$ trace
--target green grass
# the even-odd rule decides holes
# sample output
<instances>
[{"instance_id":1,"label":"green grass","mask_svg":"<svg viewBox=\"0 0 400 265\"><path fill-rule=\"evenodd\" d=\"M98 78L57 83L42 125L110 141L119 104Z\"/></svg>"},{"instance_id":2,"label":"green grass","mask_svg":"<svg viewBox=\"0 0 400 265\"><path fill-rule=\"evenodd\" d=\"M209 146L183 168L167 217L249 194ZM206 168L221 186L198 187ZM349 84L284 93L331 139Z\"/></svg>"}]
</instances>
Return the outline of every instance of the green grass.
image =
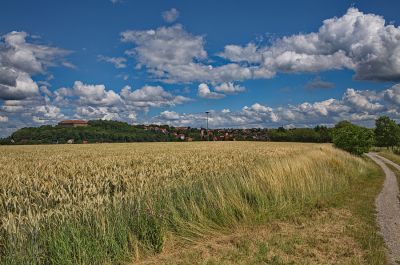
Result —
<instances>
[{"instance_id":1,"label":"green grass","mask_svg":"<svg viewBox=\"0 0 400 265\"><path fill-rule=\"evenodd\" d=\"M400 155L398 155L394 153L390 150L383 150L379 152L379 156L380 155L386 158L399 165L400 165ZM386 165L395 173L397 178L397 182L399 186L399 190L400 188L400 174L399 170L398 170L394 167L388 164Z\"/></svg>"},{"instance_id":2,"label":"green grass","mask_svg":"<svg viewBox=\"0 0 400 265\"><path fill-rule=\"evenodd\" d=\"M382 156L400 165L400 156L396 154L395 154L389 149L382 149L377 153Z\"/></svg>"},{"instance_id":3,"label":"green grass","mask_svg":"<svg viewBox=\"0 0 400 265\"><path fill-rule=\"evenodd\" d=\"M379 193L381 191L384 179L384 174L381 168L374 163L374 167L363 178L357 179L352 183L351 188L347 191L343 197L338 197L336 201L343 203L342 207L349 210L354 215L354 225L348 227L348 230L353 237L361 244L365 252L367 264L384 264L386 258L385 253L386 255L383 238L379 234L376 219L375 199ZM341 206L339 202L339 207Z\"/></svg>"},{"instance_id":4,"label":"green grass","mask_svg":"<svg viewBox=\"0 0 400 265\"><path fill-rule=\"evenodd\" d=\"M386 252L383 239L379 234L375 218L375 199L382 187L384 176L380 168L368 159L368 172L361 177L354 178L347 189L332 194L312 206L302 208L302 211L295 211L271 218L268 223L237 228L222 235L214 236L180 250L179 252L168 252L157 257L144 262L143 264L289 264L386 264Z\"/></svg>"}]
</instances>

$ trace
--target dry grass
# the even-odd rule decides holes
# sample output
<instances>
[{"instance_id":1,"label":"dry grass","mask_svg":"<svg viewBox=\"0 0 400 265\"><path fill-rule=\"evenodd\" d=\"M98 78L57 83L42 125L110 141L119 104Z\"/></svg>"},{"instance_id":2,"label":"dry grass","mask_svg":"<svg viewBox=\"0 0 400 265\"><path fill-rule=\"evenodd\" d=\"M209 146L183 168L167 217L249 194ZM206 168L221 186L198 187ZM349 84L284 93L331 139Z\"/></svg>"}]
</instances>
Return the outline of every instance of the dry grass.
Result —
<instances>
[{"instance_id":1,"label":"dry grass","mask_svg":"<svg viewBox=\"0 0 400 265\"><path fill-rule=\"evenodd\" d=\"M311 216L299 218L295 222L281 221L272 221L266 225L246 227L239 227L230 234L211 237L183 251L175 249L136 264L178 264L182 265L195 264L361 264L366 264L363 248L345 229L352 218L350 211L331 209Z\"/></svg>"},{"instance_id":2,"label":"dry grass","mask_svg":"<svg viewBox=\"0 0 400 265\"><path fill-rule=\"evenodd\" d=\"M191 242L218 233L229 231L243 225L259 224L300 214L323 206L336 194L349 188L353 180L367 174L371 168L365 161L333 148L329 145L284 143L224 142L204 143L163 143L39 146L0 146L0 153L0 230L1 263L9 264L92 264L121 262L163 251L173 242Z\"/></svg>"},{"instance_id":3,"label":"dry grass","mask_svg":"<svg viewBox=\"0 0 400 265\"><path fill-rule=\"evenodd\" d=\"M395 154L392 150L383 148L381 148L378 152L380 153L378 154L398 164L400 164L400 155Z\"/></svg>"}]
</instances>

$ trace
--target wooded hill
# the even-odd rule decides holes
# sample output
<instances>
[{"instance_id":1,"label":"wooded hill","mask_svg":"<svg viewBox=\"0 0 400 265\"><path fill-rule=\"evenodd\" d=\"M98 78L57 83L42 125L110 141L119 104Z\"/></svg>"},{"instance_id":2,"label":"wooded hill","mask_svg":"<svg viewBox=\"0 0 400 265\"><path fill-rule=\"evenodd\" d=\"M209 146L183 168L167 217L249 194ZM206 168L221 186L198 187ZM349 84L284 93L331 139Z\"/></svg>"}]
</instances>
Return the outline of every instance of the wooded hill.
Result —
<instances>
[{"instance_id":1,"label":"wooded hill","mask_svg":"<svg viewBox=\"0 0 400 265\"><path fill-rule=\"evenodd\" d=\"M174 127L166 125L131 125L125 122L97 120L88 121L88 126L82 127L70 127L45 125L38 127L29 127L20 129L15 132L9 137L0 140L0 144L43 144L68 143L92 143L115 142L147 142L170 141L198 141L202 140L217 141L231 141L235 140L260 141L278 141L301 142L332 142L332 129L324 126L318 126L314 128L300 128L286 129L282 127L275 129L254 128L250 129L210 129L208 132L204 129L185 127Z\"/></svg>"}]
</instances>

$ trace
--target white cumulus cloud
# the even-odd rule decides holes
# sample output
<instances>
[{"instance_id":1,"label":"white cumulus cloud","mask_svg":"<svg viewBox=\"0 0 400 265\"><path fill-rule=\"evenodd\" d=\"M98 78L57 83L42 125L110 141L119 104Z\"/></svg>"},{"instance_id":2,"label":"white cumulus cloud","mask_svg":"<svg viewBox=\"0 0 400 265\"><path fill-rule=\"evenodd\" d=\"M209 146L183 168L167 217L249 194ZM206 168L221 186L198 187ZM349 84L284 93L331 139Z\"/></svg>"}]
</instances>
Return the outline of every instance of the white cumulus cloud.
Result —
<instances>
[{"instance_id":1,"label":"white cumulus cloud","mask_svg":"<svg viewBox=\"0 0 400 265\"><path fill-rule=\"evenodd\" d=\"M170 8L172 9L163 12L162 15L163 18L166 22L171 23L177 20L179 16L179 11L177 9L173 8Z\"/></svg>"},{"instance_id":2,"label":"white cumulus cloud","mask_svg":"<svg viewBox=\"0 0 400 265\"><path fill-rule=\"evenodd\" d=\"M122 57L110 57L101 55L97 55L99 56L97 57L99 61L102 61L110 63L114 65L114 67L118 69L125 68L128 66L126 65L127 59Z\"/></svg>"},{"instance_id":3,"label":"white cumulus cloud","mask_svg":"<svg viewBox=\"0 0 400 265\"><path fill-rule=\"evenodd\" d=\"M245 91L245 87L239 85L235 85L235 84L231 82L227 82L225 83L220 84L216 86L215 87L215 91L219 92L228 93L234 93L243 92Z\"/></svg>"},{"instance_id":4,"label":"white cumulus cloud","mask_svg":"<svg viewBox=\"0 0 400 265\"><path fill-rule=\"evenodd\" d=\"M31 76L37 74L44 74L46 69L49 67L57 65L69 52L59 48L37 44L33 44L27 41L29 35L25 32L20 32L14 31L3 35L0 39L0 99L8 100L11 99L22 99L38 95L39 91L38 86L32 79Z\"/></svg>"},{"instance_id":5,"label":"white cumulus cloud","mask_svg":"<svg viewBox=\"0 0 400 265\"><path fill-rule=\"evenodd\" d=\"M214 92L212 92L207 84L203 83L201 83L198 87L198 96L202 98L213 99L219 99L225 97L225 95L220 93Z\"/></svg>"}]
</instances>

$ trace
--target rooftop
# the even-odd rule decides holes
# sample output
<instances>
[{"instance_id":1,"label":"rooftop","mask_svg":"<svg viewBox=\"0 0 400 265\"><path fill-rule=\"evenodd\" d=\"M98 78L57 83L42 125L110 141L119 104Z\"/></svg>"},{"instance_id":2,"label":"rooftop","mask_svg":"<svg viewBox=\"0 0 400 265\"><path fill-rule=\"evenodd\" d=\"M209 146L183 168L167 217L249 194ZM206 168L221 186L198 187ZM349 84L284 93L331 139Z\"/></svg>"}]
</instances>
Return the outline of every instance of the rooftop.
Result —
<instances>
[{"instance_id":1,"label":"rooftop","mask_svg":"<svg viewBox=\"0 0 400 265\"><path fill-rule=\"evenodd\" d=\"M59 124L86 124L89 122L82 120L65 120L58 123Z\"/></svg>"}]
</instances>

